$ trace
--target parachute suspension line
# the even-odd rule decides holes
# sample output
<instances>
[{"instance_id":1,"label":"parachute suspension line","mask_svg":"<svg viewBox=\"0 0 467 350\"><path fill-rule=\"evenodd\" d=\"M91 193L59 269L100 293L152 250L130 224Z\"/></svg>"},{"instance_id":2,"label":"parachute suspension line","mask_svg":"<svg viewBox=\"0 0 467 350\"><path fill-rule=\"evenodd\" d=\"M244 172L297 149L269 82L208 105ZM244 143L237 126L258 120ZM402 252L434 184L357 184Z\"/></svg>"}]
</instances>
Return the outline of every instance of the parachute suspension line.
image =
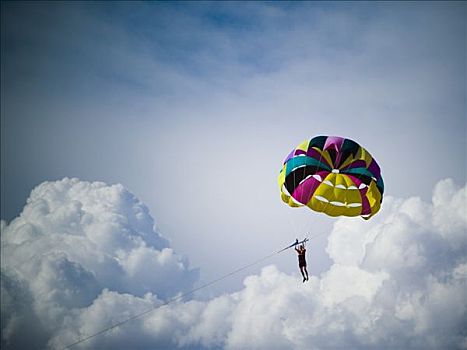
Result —
<instances>
[{"instance_id":1,"label":"parachute suspension line","mask_svg":"<svg viewBox=\"0 0 467 350\"><path fill-rule=\"evenodd\" d=\"M108 327L101 330L97 332L79 339L73 343L68 345L60 350L69 349L79 344L89 340L93 338L103 334L124 324L133 320L143 317L156 310L169 305L186 297L198 291L208 287L217 283L240 272L260 263L286 250L286 249L274 252L252 262L222 276L184 293L172 298L161 304L150 308L138 314L132 316L119 322L113 324ZM315 237L313 237L308 240L310 240Z\"/></svg>"},{"instance_id":2,"label":"parachute suspension line","mask_svg":"<svg viewBox=\"0 0 467 350\"><path fill-rule=\"evenodd\" d=\"M294 232L294 236L296 236L299 232L299 225L292 217L292 212L288 211L287 212L287 216L288 220L292 227ZM296 183L296 179L295 158L294 155L291 160L292 162L293 176L294 180L294 184ZM293 190L291 194L290 192L291 199L294 200L293 194ZM296 150L292 151L295 152L295 151Z\"/></svg>"},{"instance_id":3,"label":"parachute suspension line","mask_svg":"<svg viewBox=\"0 0 467 350\"><path fill-rule=\"evenodd\" d=\"M319 165L318 164L322 162L324 151L325 153L325 149L321 150L319 148L315 148L313 147L319 154L320 155L318 163L317 162L316 167L314 173L315 174L319 173L318 172ZM305 221L305 231L308 232L310 231L313 225L313 222L311 216L308 220L308 215L307 218ZM323 210L324 213L324 211L329 203L327 203ZM312 199L312 195L309 200L310 202ZM324 181L324 179L320 179L323 181Z\"/></svg>"},{"instance_id":4,"label":"parachute suspension line","mask_svg":"<svg viewBox=\"0 0 467 350\"><path fill-rule=\"evenodd\" d=\"M294 238L298 233L299 231L297 226L298 224L293 220L292 215L292 211L288 210L287 211L286 216L289 223L289 225L292 229L294 234Z\"/></svg>"},{"instance_id":5,"label":"parachute suspension line","mask_svg":"<svg viewBox=\"0 0 467 350\"><path fill-rule=\"evenodd\" d=\"M304 220L303 226L303 230L301 231L305 231L307 235L308 234L309 230L310 232L313 226L313 222L312 217L307 215ZM317 174L318 172L318 163L322 163L321 162L323 158L323 154L322 151L318 150L317 150L319 154L319 160L315 167L315 172L314 170L313 175ZM310 144L308 144L308 149L311 149L310 148ZM307 201L311 201L312 199L312 195L309 200ZM307 157L308 155L308 150L307 151ZM302 193L305 192L304 190ZM313 148L316 150L314 147Z\"/></svg>"}]
</instances>

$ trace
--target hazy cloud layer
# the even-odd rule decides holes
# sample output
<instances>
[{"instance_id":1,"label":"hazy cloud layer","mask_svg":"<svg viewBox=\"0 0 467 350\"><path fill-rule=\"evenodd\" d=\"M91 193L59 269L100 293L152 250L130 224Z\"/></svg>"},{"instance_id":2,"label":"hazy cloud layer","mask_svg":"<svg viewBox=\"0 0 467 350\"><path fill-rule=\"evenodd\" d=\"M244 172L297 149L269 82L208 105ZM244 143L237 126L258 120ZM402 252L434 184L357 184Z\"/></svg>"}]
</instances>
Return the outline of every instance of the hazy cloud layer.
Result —
<instances>
[{"instance_id":1,"label":"hazy cloud layer","mask_svg":"<svg viewBox=\"0 0 467 350\"><path fill-rule=\"evenodd\" d=\"M416 349L467 348L467 335L465 331L467 300L467 236L467 185L460 189L449 179L438 182L434 190L431 204L416 197L401 199L387 197L380 213L369 221L345 218L337 220L328 240L327 251L333 262L328 271L302 284L298 276L285 274L272 265L264 268L260 274L247 277L242 290L206 301L194 300L172 304L80 345L88 349L169 348L174 347L187 348L266 349L381 348ZM125 318L161 304L163 299L192 286L197 274L169 248L167 242L152 229L153 222L145 206L121 186L66 180L41 184L33 191L21 216L9 224L2 223L2 344L9 348L27 348L32 343L59 349L75 341L81 335L91 334ZM308 251L314 255L312 241Z\"/></svg>"}]
</instances>

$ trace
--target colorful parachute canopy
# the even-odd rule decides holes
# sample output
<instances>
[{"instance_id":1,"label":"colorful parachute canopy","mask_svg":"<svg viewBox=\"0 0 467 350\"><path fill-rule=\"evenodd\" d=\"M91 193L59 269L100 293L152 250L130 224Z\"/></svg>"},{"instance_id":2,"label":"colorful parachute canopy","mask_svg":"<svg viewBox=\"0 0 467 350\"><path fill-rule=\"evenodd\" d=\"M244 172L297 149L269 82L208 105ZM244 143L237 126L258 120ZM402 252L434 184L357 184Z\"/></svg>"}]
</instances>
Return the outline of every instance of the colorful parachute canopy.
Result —
<instances>
[{"instance_id":1,"label":"colorful parachute canopy","mask_svg":"<svg viewBox=\"0 0 467 350\"><path fill-rule=\"evenodd\" d=\"M307 206L316 211L325 213L331 216L361 216L365 219L369 219L379 211L381 205L384 189L384 185L379 166L374 158L362 147L352 140L334 136L317 136L298 145L284 161L278 180L281 191L281 197L284 202L293 207Z\"/></svg>"}]
</instances>

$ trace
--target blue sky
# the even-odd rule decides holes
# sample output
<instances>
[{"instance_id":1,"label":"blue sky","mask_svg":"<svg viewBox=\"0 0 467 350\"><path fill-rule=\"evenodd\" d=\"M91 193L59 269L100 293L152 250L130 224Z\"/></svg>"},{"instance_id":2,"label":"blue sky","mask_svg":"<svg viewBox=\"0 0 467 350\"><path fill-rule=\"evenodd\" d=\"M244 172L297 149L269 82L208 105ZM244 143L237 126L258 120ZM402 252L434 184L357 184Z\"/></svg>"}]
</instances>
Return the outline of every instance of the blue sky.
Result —
<instances>
[{"instance_id":1,"label":"blue sky","mask_svg":"<svg viewBox=\"0 0 467 350\"><path fill-rule=\"evenodd\" d=\"M419 197L429 203L437 183L449 177L460 187L466 182L465 54L466 36L466 6L458 2L172 2L54 3L4 2L1 6L1 218L9 222L21 213L31 190L40 183L67 177L123 185L144 203L155 220L158 232L170 241L170 246L199 269L200 281L207 281L279 248L303 234L322 234L313 244L310 271L315 275L327 272L334 260L327 251L329 233L335 229L335 219L284 206L276 182L283 158L300 142L316 135L339 135L354 139L368 149L381 165L387 195L397 198ZM206 297L239 290L246 275L260 272L259 266L208 291ZM274 262L281 273L296 274L295 257L283 255Z\"/></svg>"}]
</instances>

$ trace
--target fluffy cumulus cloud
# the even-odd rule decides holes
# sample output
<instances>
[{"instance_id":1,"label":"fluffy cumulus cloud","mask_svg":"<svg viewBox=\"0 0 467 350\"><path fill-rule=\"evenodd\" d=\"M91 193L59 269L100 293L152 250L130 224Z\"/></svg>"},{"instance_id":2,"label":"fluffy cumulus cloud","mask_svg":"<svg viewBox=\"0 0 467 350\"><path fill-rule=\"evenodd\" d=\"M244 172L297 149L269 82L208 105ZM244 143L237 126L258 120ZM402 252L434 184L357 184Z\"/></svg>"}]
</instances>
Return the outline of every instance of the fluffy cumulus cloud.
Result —
<instances>
[{"instance_id":1,"label":"fluffy cumulus cloud","mask_svg":"<svg viewBox=\"0 0 467 350\"><path fill-rule=\"evenodd\" d=\"M198 270L190 268L187 260L176 254L165 239L155 231L154 222L146 206L121 185L109 186L101 182L87 182L66 178L60 181L43 183L33 190L20 216L7 225L2 221L1 242L2 348L36 348L39 344L45 348L50 337L72 318L88 317L89 327L100 326L113 318L110 312L113 301L109 301L109 295L116 295L130 302L129 309L131 313L139 304L132 299L159 301L190 289L198 278ZM94 314L101 310L100 318Z\"/></svg>"},{"instance_id":2,"label":"fluffy cumulus cloud","mask_svg":"<svg viewBox=\"0 0 467 350\"><path fill-rule=\"evenodd\" d=\"M144 206L120 186L65 180L43 184L34 190L21 216L8 225L2 223L2 344L27 347L25 336L46 347L60 349L78 339L153 307L162 306L158 310L80 344L76 348L102 349L155 348L296 349L467 349L467 232L467 186L459 188L449 179L436 184L431 204L418 198L398 199L387 196L381 212L369 221L353 218L338 218L328 240L327 251L333 262L329 270L303 284L298 276L285 274L272 265L264 267L260 274L246 277L243 290L204 301L196 300L178 301L163 307L164 299L190 287L196 275L153 229L153 224ZM313 254L312 241L308 251Z\"/></svg>"}]
</instances>

